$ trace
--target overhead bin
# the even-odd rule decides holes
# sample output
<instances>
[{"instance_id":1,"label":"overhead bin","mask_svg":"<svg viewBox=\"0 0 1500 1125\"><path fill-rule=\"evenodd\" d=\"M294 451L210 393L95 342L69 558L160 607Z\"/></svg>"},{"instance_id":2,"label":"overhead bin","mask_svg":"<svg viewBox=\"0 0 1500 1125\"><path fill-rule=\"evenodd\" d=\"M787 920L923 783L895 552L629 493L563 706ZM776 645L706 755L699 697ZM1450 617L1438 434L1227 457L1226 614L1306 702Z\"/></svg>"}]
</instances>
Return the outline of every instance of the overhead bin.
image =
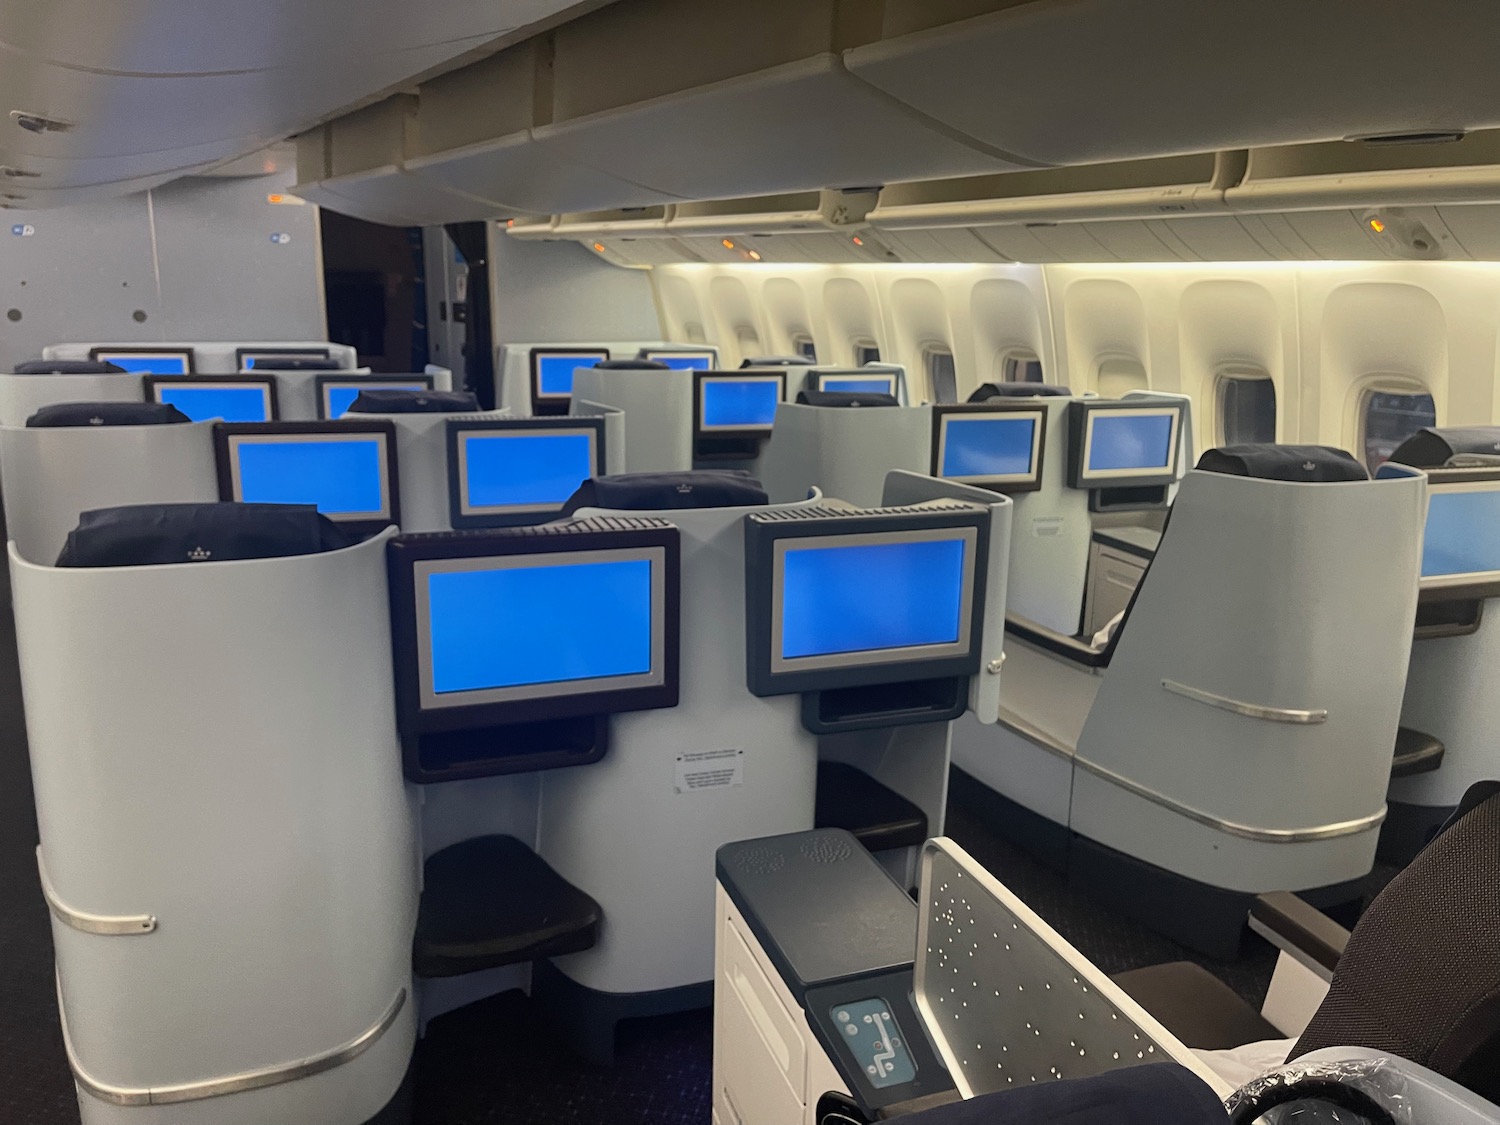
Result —
<instances>
[{"instance_id":1,"label":"overhead bin","mask_svg":"<svg viewBox=\"0 0 1500 1125\"><path fill-rule=\"evenodd\" d=\"M713 262L763 261L774 262L852 262L888 260L866 244L867 215L877 202L878 192L823 190L751 198L680 204L675 207L667 229L703 260Z\"/></svg>"},{"instance_id":2,"label":"overhead bin","mask_svg":"<svg viewBox=\"0 0 1500 1125\"><path fill-rule=\"evenodd\" d=\"M1430 0L1416 8L1364 0L1217 0L1047 0L1016 6L1012 0L985 3L887 0L884 29L925 28L856 47L843 54L848 72L940 124L980 144L1041 164L1073 164L1369 135L1473 129L1500 125L1500 71L1493 66L1493 44L1500 39L1500 7L1487 0ZM934 28L930 23L982 7L992 11Z\"/></svg>"}]
</instances>

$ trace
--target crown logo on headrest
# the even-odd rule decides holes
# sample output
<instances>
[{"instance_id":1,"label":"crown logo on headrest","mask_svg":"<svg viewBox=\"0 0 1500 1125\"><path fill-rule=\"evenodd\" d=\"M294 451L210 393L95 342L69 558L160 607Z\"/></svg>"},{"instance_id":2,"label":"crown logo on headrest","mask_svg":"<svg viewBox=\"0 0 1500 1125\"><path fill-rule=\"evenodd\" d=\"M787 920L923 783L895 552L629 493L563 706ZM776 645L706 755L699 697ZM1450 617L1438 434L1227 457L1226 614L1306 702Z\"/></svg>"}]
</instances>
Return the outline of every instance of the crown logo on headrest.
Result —
<instances>
[{"instance_id":1,"label":"crown logo on headrest","mask_svg":"<svg viewBox=\"0 0 1500 1125\"><path fill-rule=\"evenodd\" d=\"M1316 467L1315 462L1309 461L1303 464L1303 469L1310 473L1315 471Z\"/></svg>"},{"instance_id":2,"label":"crown logo on headrest","mask_svg":"<svg viewBox=\"0 0 1500 1125\"><path fill-rule=\"evenodd\" d=\"M188 556L189 560L196 562L206 561L211 558L212 552L208 549L202 546L198 546L189 551Z\"/></svg>"},{"instance_id":3,"label":"crown logo on headrest","mask_svg":"<svg viewBox=\"0 0 1500 1125\"><path fill-rule=\"evenodd\" d=\"M686 483L677 485L676 491L680 494L690 494L693 490L693 485Z\"/></svg>"},{"instance_id":4,"label":"crown logo on headrest","mask_svg":"<svg viewBox=\"0 0 1500 1125\"><path fill-rule=\"evenodd\" d=\"M89 425L104 425L104 418L101 416L94 416L89 419Z\"/></svg>"}]
</instances>

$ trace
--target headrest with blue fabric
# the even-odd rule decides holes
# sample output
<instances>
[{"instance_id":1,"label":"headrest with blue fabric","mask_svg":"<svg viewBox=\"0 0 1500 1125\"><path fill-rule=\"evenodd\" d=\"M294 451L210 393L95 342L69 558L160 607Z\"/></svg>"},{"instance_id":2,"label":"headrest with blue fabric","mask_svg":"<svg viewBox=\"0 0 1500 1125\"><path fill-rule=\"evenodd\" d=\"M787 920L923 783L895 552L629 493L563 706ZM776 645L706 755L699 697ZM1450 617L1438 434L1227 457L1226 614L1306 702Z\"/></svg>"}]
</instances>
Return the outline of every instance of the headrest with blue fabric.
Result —
<instances>
[{"instance_id":1,"label":"headrest with blue fabric","mask_svg":"<svg viewBox=\"0 0 1500 1125\"><path fill-rule=\"evenodd\" d=\"M92 360L49 360L43 359L23 362L15 367L14 373L21 375L40 375L49 374L72 375L103 374L127 374L125 369L111 362Z\"/></svg>"},{"instance_id":2,"label":"headrest with blue fabric","mask_svg":"<svg viewBox=\"0 0 1500 1125\"><path fill-rule=\"evenodd\" d=\"M188 423L192 419L176 407L167 403L123 402L76 402L51 404L40 408L26 421L27 428L49 428L107 426L132 426Z\"/></svg>"},{"instance_id":3,"label":"headrest with blue fabric","mask_svg":"<svg viewBox=\"0 0 1500 1125\"><path fill-rule=\"evenodd\" d=\"M1021 382L987 382L980 385L967 399L967 403L981 403L994 398L1071 397L1073 393L1069 387L1056 384Z\"/></svg>"},{"instance_id":4,"label":"headrest with blue fabric","mask_svg":"<svg viewBox=\"0 0 1500 1125\"><path fill-rule=\"evenodd\" d=\"M1478 426L1474 427L1428 427L1420 430L1405 441L1391 454L1390 461L1415 468L1431 469L1444 467L1454 456L1471 455L1493 456L1500 453L1500 426Z\"/></svg>"},{"instance_id":5,"label":"headrest with blue fabric","mask_svg":"<svg viewBox=\"0 0 1500 1125\"><path fill-rule=\"evenodd\" d=\"M768 504L768 496L760 482L743 470L700 470L696 471L621 474L594 478L584 482L564 505L563 514L570 515L582 508L655 511L662 510L762 506Z\"/></svg>"},{"instance_id":6,"label":"headrest with blue fabric","mask_svg":"<svg viewBox=\"0 0 1500 1125\"><path fill-rule=\"evenodd\" d=\"M1367 468L1347 451L1328 446L1265 443L1226 446L1206 451L1196 465L1199 470L1261 479L1309 483L1369 481Z\"/></svg>"},{"instance_id":7,"label":"headrest with blue fabric","mask_svg":"<svg viewBox=\"0 0 1500 1125\"><path fill-rule=\"evenodd\" d=\"M616 359L601 361L593 365L594 369L607 370L671 370L669 365L662 362L640 358Z\"/></svg>"},{"instance_id":8,"label":"headrest with blue fabric","mask_svg":"<svg viewBox=\"0 0 1500 1125\"><path fill-rule=\"evenodd\" d=\"M348 408L348 413L383 414L435 413L459 413L478 412L480 407L476 396L470 392L447 392L427 390L374 389L361 391Z\"/></svg>"},{"instance_id":9,"label":"headrest with blue fabric","mask_svg":"<svg viewBox=\"0 0 1500 1125\"><path fill-rule=\"evenodd\" d=\"M307 356L298 357L294 356L281 357L268 355L258 359L253 370L258 373L273 372L336 371L345 370L339 360Z\"/></svg>"},{"instance_id":10,"label":"headrest with blue fabric","mask_svg":"<svg viewBox=\"0 0 1500 1125\"><path fill-rule=\"evenodd\" d=\"M815 366L815 360L802 356L764 356L745 358L740 365L741 369L769 367L786 367Z\"/></svg>"},{"instance_id":11,"label":"headrest with blue fabric","mask_svg":"<svg viewBox=\"0 0 1500 1125\"><path fill-rule=\"evenodd\" d=\"M316 506L224 502L141 505L108 508L82 512L78 526L70 533L56 563L57 567L106 567L164 565L193 562L217 562L305 555L351 547L358 539L317 511Z\"/></svg>"},{"instance_id":12,"label":"headrest with blue fabric","mask_svg":"<svg viewBox=\"0 0 1500 1125\"><path fill-rule=\"evenodd\" d=\"M826 391L806 390L799 392L796 400L798 404L820 407L842 408L865 407L896 407L900 405L898 399L893 395L874 392Z\"/></svg>"}]
</instances>

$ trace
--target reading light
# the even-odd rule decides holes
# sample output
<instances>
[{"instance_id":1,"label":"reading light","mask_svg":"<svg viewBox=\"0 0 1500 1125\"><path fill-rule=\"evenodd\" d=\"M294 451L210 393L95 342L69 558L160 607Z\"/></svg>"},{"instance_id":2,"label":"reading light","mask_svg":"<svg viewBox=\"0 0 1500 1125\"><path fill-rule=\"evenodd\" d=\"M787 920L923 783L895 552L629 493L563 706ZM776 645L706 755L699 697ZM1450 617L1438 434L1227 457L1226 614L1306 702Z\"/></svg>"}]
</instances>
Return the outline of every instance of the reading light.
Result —
<instances>
[{"instance_id":1,"label":"reading light","mask_svg":"<svg viewBox=\"0 0 1500 1125\"><path fill-rule=\"evenodd\" d=\"M852 240L855 245L859 246L863 246L864 244L863 240L859 236L855 235L857 236L852 236Z\"/></svg>"},{"instance_id":2,"label":"reading light","mask_svg":"<svg viewBox=\"0 0 1500 1125\"><path fill-rule=\"evenodd\" d=\"M757 251L751 249L748 253L749 258L754 261L762 261L762 255Z\"/></svg>"},{"instance_id":3,"label":"reading light","mask_svg":"<svg viewBox=\"0 0 1500 1125\"><path fill-rule=\"evenodd\" d=\"M730 238L724 238L721 243L725 249L732 250L735 248L735 244Z\"/></svg>"},{"instance_id":4,"label":"reading light","mask_svg":"<svg viewBox=\"0 0 1500 1125\"><path fill-rule=\"evenodd\" d=\"M1373 217L1368 220L1368 224L1371 230L1375 233L1380 234L1385 232L1387 228L1385 222L1377 217Z\"/></svg>"},{"instance_id":5,"label":"reading light","mask_svg":"<svg viewBox=\"0 0 1500 1125\"><path fill-rule=\"evenodd\" d=\"M601 254L605 252L605 248L603 244L597 242L592 245L595 251Z\"/></svg>"}]
</instances>

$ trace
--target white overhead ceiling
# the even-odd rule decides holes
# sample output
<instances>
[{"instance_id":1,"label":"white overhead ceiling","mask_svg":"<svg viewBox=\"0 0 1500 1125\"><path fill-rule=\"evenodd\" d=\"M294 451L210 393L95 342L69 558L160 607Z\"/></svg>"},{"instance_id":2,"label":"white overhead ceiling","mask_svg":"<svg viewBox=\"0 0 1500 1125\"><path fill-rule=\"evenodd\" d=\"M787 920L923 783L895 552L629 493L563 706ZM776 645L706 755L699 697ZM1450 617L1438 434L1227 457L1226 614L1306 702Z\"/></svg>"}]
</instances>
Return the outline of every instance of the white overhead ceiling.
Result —
<instances>
[{"instance_id":1,"label":"white overhead ceiling","mask_svg":"<svg viewBox=\"0 0 1500 1125\"><path fill-rule=\"evenodd\" d=\"M576 0L25 0L0 0L0 206L29 207L141 187L256 151L325 117L576 5ZM66 131L36 133L20 127L15 114L30 114L66 123Z\"/></svg>"}]
</instances>

